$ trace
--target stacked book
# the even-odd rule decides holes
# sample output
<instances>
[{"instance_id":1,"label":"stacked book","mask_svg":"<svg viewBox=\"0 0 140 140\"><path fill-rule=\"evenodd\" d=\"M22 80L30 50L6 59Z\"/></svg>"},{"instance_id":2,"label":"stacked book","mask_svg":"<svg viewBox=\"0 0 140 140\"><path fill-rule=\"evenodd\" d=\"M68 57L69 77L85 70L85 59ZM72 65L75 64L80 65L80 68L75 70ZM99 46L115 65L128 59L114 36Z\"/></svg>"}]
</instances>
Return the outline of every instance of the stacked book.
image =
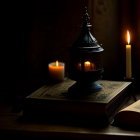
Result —
<instances>
[{"instance_id":1,"label":"stacked book","mask_svg":"<svg viewBox=\"0 0 140 140\"><path fill-rule=\"evenodd\" d=\"M118 81L100 80L96 82L103 86L101 91L94 92L85 96L76 97L76 98L68 96L68 88L73 85L75 81L68 79L66 79L62 82L43 86L26 97L24 101L23 108L23 117L27 119L32 119L50 122L69 124L73 125L98 126L102 126L110 124L112 122L113 118L116 113L122 106L125 102L125 99L127 99L128 94L129 85L131 85L131 82L122 81Z\"/></svg>"}]
</instances>

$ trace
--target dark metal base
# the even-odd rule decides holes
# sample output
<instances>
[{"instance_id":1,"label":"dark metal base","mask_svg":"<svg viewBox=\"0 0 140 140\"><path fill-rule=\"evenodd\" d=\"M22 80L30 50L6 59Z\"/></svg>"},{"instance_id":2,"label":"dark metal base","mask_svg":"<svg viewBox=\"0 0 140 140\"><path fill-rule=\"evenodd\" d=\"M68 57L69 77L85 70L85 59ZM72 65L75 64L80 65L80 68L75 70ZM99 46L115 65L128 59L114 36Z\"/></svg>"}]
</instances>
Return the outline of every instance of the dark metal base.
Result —
<instances>
[{"instance_id":1,"label":"dark metal base","mask_svg":"<svg viewBox=\"0 0 140 140\"><path fill-rule=\"evenodd\" d=\"M94 81L94 82L87 83L83 82L85 83L79 82L77 82L68 89L68 94L71 96L84 96L92 94L95 92L100 91L102 88L102 86Z\"/></svg>"},{"instance_id":2,"label":"dark metal base","mask_svg":"<svg viewBox=\"0 0 140 140\"><path fill-rule=\"evenodd\" d=\"M130 82L134 82L135 79L132 77L133 78L128 78L124 77L124 80Z\"/></svg>"}]
</instances>

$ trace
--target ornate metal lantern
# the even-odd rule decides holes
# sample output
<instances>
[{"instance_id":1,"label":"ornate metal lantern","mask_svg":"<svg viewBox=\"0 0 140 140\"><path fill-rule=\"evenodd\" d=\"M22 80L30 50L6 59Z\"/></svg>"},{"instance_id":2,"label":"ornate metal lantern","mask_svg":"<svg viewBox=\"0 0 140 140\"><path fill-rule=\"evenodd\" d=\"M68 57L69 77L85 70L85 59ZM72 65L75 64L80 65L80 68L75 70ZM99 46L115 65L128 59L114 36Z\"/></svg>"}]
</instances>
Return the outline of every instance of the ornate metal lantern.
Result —
<instances>
[{"instance_id":1,"label":"ornate metal lantern","mask_svg":"<svg viewBox=\"0 0 140 140\"><path fill-rule=\"evenodd\" d=\"M91 26L89 22L89 16L87 10L87 8L85 8L83 18L83 24L81 33L78 39L78 40L75 41L73 45L70 49L70 54L69 73L69 78L78 82L71 86L68 90L70 94L73 93L77 95L86 94L92 93L101 89L102 89L102 86L98 84L97 83L96 81L100 79L102 75L103 71L103 68L101 58L102 53L104 49L99 45L97 41L93 36L90 31L90 28Z\"/></svg>"}]
</instances>

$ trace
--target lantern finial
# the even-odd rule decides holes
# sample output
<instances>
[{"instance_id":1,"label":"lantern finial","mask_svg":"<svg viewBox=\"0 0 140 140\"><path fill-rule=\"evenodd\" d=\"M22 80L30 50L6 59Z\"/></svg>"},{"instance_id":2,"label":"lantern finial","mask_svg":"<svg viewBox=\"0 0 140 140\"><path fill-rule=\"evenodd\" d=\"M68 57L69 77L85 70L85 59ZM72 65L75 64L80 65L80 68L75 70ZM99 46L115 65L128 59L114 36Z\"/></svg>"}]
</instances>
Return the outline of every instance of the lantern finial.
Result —
<instances>
[{"instance_id":1,"label":"lantern finial","mask_svg":"<svg viewBox=\"0 0 140 140\"><path fill-rule=\"evenodd\" d=\"M83 19L83 26L88 27L92 26L90 24L90 17L89 16L87 7L84 8Z\"/></svg>"}]
</instances>

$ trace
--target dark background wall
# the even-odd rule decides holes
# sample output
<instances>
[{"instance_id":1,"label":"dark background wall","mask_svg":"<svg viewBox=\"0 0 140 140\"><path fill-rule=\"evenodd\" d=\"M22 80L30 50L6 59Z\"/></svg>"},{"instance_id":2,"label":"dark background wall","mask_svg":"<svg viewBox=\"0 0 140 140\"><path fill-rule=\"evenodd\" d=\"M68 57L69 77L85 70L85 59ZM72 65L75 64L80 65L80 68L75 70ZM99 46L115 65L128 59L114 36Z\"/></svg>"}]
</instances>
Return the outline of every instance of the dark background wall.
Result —
<instances>
[{"instance_id":1,"label":"dark background wall","mask_svg":"<svg viewBox=\"0 0 140 140\"><path fill-rule=\"evenodd\" d=\"M3 54L7 56L7 60L4 60L4 65L6 64L6 67L4 66L4 75L2 75L4 83L1 87L2 89L2 94L19 95L26 95L33 91L41 85L46 83L48 77L47 73L48 63L56 60L63 61L66 63L68 62L68 49L77 38L81 29L82 21L82 11L87 2L80 0L69 0L67 1L63 0L55 1L37 0L33 1L33 0L27 1L15 1L10 3L6 9L6 13L4 13L7 18L6 23L11 23L6 27L7 31L7 38L6 36L7 44ZM7 6L6 2L4 6ZM6 87L10 85L12 87Z\"/></svg>"},{"instance_id":2,"label":"dark background wall","mask_svg":"<svg viewBox=\"0 0 140 140\"><path fill-rule=\"evenodd\" d=\"M81 30L82 20L82 14L84 6L88 6L90 17L91 15L91 24L93 25L91 31L92 33L105 50L103 56L103 60L104 70L103 78L106 79L118 80L122 79L125 73L125 68L124 64L125 54L124 50L125 44L122 39L122 35L127 26L130 27L127 23L133 24L129 17L133 17L135 11L131 9L134 13L129 14L130 7L128 6L133 4L133 9L135 9L135 6L138 1L128 0L129 1L123 0L123 2L120 0L89 0L85 1L81 0L61 0L57 1L33 0L27 1L17 1L11 2L8 6L5 2L4 23L4 35L5 41L3 40L5 44L3 48L2 54L2 66L1 79L2 83L1 88L1 94L6 95L13 95L24 96L30 93L36 89L40 86L46 83L48 77L47 72L47 67L48 63L57 59L66 63L66 71L68 62L69 54L68 50L69 48L77 38ZM138 74L138 71L134 72ZM133 19L136 21L136 18Z\"/></svg>"},{"instance_id":3,"label":"dark background wall","mask_svg":"<svg viewBox=\"0 0 140 140\"><path fill-rule=\"evenodd\" d=\"M119 56L120 58L120 53L119 34L119 21L120 23L119 16L119 1L117 0L111 1L113 0L94 0L91 10L93 10L92 19L93 28L93 32L95 36L102 45L104 49L103 61L104 67L104 72L103 77L106 79L111 79L115 80L119 79L122 75L122 71L121 70Z\"/></svg>"}]
</instances>

